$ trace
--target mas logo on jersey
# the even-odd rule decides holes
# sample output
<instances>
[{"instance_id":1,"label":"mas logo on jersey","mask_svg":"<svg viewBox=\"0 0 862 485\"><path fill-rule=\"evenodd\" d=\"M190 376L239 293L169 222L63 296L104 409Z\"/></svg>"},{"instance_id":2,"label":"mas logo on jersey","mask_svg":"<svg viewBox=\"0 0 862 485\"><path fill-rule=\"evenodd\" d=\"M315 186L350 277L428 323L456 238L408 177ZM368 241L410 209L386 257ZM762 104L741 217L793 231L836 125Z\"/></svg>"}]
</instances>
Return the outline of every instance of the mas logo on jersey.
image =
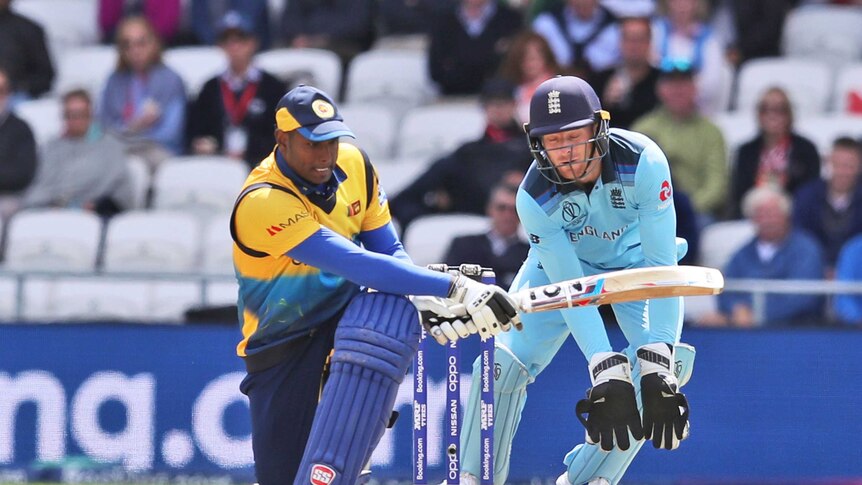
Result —
<instances>
[{"instance_id":1,"label":"mas logo on jersey","mask_svg":"<svg viewBox=\"0 0 862 485\"><path fill-rule=\"evenodd\" d=\"M618 187L615 187L610 190L610 201L613 208L618 209L625 209L625 202L624 198L622 194L622 189Z\"/></svg>"},{"instance_id":2,"label":"mas logo on jersey","mask_svg":"<svg viewBox=\"0 0 862 485\"><path fill-rule=\"evenodd\" d=\"M348 217L352 217L360 213L361 211L361 204L359 200L354 200L356 201L352 202L348 208Z\"/></svg>"},{"instance_id":3,"label":"mas logo on jersey","mask_svg":"<svg viewBox=\"0 0 862 485\"><path fill-rule=\"evenodd\" d=\"M320 464L314 464L311 469L310 476L310 483L313 485L329 485L334 480L336 473L334 469L326 465Z\"/></svg>"},{"instance_id":4,"label":"mas logo on jersey","mask_svg":"<svg viewBox=\"0 0 862 485\"><path fill-rule=\"evenodd\" d=\"M285 222L280 223L276 225L272 225L266 228L267 232L271 237L281 232L283 229L291 226L299 221L304 219L310 216L310 212L304 211L299 213L298 213L291 217Z\"/></svg>"},{"instance_id":5,"label":"mas logo on jersey","mask_svg":"<svg viewBox=\"0 0 862 485\"><path fill-rule=\"evenodd\" d=\"M548 93L547 105L548 103L548 114L557 114L561 113L561 109L560 92L556 90L553 90Z\"/></svg>"},{"instance_id":6,"label":"mas logo on jersey","mask_svg":"<svg viewBox=\"0 0 862 485\"><path fill-rule=\"evenodd\" d=\"M311 106L313 111L316 115L322 119L327 119L331 118L335 115L335 111L333 106L328 102L322 99L318 99L313 101Z\"/></svg>"}]
</instances>

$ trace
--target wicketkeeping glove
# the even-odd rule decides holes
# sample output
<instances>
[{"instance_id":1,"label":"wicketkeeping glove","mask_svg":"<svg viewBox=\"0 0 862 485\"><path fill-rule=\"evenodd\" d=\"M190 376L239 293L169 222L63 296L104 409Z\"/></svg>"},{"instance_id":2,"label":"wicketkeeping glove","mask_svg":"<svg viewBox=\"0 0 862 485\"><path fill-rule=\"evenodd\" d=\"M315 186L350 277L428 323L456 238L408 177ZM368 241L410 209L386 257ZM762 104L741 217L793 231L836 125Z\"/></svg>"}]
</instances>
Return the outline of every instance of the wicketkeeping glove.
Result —
<instances>
[{"instance_id":1,"label":"wicketkeeping glove","mask_svg":"<svg viewBox=\"0 0 862 485\"><path fill-rule=\"evenodd\" d=\"M456 277L448 296L452 300L463 305L475 324L482 339L496 335L503 331L509 331L513 326L521 330L521 322L517 312L518 305L514 299L504 290L498 286L479 283L462 275ZM453 312L458 313L458 308L452 308Z\"/></svg>"},{"instance_id":2,"label":"wicketkeeping glove","mask_svg":"<svg viewBox=\"0 0 862 485\"><path fill-rule=\"evenodd\" d=\"M653 343L638 347L637 354L641 369L641 395L643 406L643 420L644 436L648 439L652 439L655 448L676 449L681 441L689 436L689 406L685 395L679 392L678 382L672 368L674 361L673 346L663 343Z\"/></svg>"},{"instance_id":3,"label":"wicketkeeping glove","mask_svg":"<svg viewBox=\"0 0 862 485\"><path fill-rule=\"evenodd\" d=\"M611 451L615 445L621 450L627 450L630 446L629 432L636 441L643 440L643 430L630 373L630 365L627 357L623 353L603 352L594 355L590 360L589 369L592 386L587 392L587 397L576 404L576 411L578 418L586 429L586 441L591 444L600 444L603 451Z\"/></svg>"}]
</instances>

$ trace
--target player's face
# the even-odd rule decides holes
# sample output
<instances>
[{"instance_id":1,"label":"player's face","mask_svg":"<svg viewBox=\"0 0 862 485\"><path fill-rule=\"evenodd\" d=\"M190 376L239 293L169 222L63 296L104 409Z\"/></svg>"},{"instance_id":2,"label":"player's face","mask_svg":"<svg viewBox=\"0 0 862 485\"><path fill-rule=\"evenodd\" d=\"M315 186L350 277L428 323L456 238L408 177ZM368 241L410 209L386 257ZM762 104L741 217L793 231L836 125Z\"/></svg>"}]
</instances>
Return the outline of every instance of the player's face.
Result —
<instances>
[{"instance_id":1,"label":"player's face","mask_svg":"<svg viewBox=\"0 0 862 485\"><path fill-rule=\"evenodd\" d=\"M283 154L290 168L304 179L314 184L321 184L327 182L333 173L338 154L338 138L320 142L314 142L307 139L295 130L284 134L284 138L279 137L279 144L282 145L282 138L287 142L283 144Z\"/></svg>"},{"instance_id":2,"label":"player's face","mask_svg":"<svg viewBox=\"0 0 862 485\"><path fill-rule=\"evenodd\" d=\"M581 183L591 183L596 180L600 171L595 168L599 165L598 160L584 162L590 157L593 150L594 142L589 142L593 137L594 125L587 126L571 130L543 135L542 142L549 158L559 174L563 178Z\"/></svg>"}]
</instances>

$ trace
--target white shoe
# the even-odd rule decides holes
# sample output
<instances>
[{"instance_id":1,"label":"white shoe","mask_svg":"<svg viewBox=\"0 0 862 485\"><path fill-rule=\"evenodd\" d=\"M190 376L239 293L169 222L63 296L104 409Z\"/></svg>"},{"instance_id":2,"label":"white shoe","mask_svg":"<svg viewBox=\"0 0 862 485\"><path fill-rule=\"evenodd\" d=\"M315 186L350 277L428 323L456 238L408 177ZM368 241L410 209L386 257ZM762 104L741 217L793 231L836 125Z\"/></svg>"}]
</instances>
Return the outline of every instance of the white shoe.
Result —
<instances>
[{"instance_id":1,"label":"white shoe","mask_svg":"<svg viewBox=\"0 0 862 485\"><path fill-rule=\"evenodd\" d=\"M602 477L598 477L600 478L595 478L589 481L586 485L610 485L610 482L606 479ZM573 485L568 480L567 472L559 476L556 481L556 485Z\"/></svg>"},{"instance_id":2,"label":"white shoe","mask_svg":"<svg viewBox=\"0 0 862 485\"><path fill-rule=\"evenodd\" d=\"M459 485L479 485L480 483L478 477L466 472L461 472L459 479ZM443 481L438 485L448 485L448 481Z\"/></svg>"}]
</instances>

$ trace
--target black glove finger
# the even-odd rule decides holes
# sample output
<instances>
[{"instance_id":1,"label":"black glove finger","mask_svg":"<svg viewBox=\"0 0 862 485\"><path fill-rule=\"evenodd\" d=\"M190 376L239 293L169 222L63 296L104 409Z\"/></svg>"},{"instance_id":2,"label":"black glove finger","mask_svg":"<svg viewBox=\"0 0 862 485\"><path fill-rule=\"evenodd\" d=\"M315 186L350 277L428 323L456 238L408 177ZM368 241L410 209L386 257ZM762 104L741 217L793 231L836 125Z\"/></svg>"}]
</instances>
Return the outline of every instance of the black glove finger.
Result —
<instances>
[{"instance_id":1,"label":"black glove finger","mask_svg":"<svg viewBox=\"0 0 862 485\"><path fill-rule=\"evenodd\" d=\"M620 450L624 451L628 450L630 446L629 431L627 426L624 425L614 426L614 431L615 433L617 446Z\"/></svg>"},{"instance_id":2,"label":"black glove finger","mask_svg":"<svg viewBox=\"0 0 862 485\"><path fill-rule=\"evenodd\" d=\"M664 429L664 442L663 444L665 449L669 450L673 450L675 448L674 443L674 427L672 422L668 422Z\"/></svg>"},{"instance_id":3,"label":"black glove finger","mask_svg":"<svg viewBox=\"0 0 862 485\"><path fill-rule=\"evenodd\" d=\"M601 448L605 451L612 451L614 447L614 441L613 430L608 426L601 429Z\"/></svg>"},{"instance_id":4,"label":"black glove finger","mask_svg":"<svg viewBox=\"0 0 862 485\"><path fill-rule=\"evenodd\" d=\"M581 399L576 404L576 415L578 419L584 427L585 429L589 430L590 426L588 422L588 417L590 412L592 408L592 402L588 399Z\"/></svg>"},{"instance_id":5,"label":"black glove finger","mask_svg":"<svg viewBox=\"0 0 862 485\"><path fill-rule=\"evenodd\" d=\"M510 300L503 295L499 293L495 293L492 298L492 300L498 303L510 320L517 315L517 310L512 304Z\"/></svg>"},{"instance_id":6,"label":"black glove finger","mask_svg":"<svg viewBox=\"0 0 862 485\"><path fill-rule=\"evenodd\" d=\"M654 448L658 449L662 448L663 443L662 442L664 435L664 426L658 422L654 424L653 431L653 435L652 439Z\"/></svg>"},{"instance_id":7,"label":"black glove finger","mask_svg":"<svg viewBox=\"0 0 862 485\"><path fill-rule=\"evenodd\" d=\"M640 417L635 410L633 418L629 424L629 429L633 438L637 441L640 441L644 439L644 428L641 423Z\"/></svg>"},{"instance_id":8,"label":"black glove finger","mask_svg":"<svg viewBox=\"0 0 862 485\"><path fill-rule=\"evenodd\" d=\"M648 440L652 438L653 432L654 420L651 413L645 408L643 414L643 420L642 433L644 438Z\"/></svg>"}]
</instances>

